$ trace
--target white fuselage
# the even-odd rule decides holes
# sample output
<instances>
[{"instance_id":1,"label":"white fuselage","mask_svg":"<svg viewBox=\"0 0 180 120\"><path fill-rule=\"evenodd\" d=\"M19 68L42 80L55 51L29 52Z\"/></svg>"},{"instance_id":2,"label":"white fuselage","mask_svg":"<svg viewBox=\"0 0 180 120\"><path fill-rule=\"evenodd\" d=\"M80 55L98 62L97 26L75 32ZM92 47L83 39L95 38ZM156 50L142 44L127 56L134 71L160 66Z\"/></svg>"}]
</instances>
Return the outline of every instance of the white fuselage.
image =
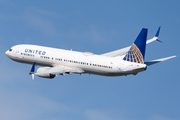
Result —
<instances>
[{"instance_id":1,"label":"white fuselage","mask_svg":"<svg viewBox=\"0 0 180 120\"><path fill-rule=\"evenodd\" d=\"M143 64L130 62L122 60L124 56L113 57L109 57L100 55L96 55L92 53L88 52L79 52L68 50L59 49L34 45L16 45L11 48L11 50L6 51L6 55L13 60L19 62L29 64L33 64L35 61L37 66L38 65L47 67L51 67L58 66L58 65L78 69L79 71L73 73L86 73L99 75L108 76L119 76L131 74L137 74L137 73L145 70L147 65Z\"/></svg>"}]
</instances>

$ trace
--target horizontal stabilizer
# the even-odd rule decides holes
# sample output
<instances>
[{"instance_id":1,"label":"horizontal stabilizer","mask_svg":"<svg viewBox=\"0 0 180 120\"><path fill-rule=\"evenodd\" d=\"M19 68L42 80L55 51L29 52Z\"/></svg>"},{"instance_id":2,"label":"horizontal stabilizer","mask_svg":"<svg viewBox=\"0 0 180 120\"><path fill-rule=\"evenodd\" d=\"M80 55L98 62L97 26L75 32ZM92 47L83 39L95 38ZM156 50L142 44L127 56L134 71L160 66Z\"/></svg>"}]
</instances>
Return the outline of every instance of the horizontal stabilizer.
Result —
<instances>
[{"instance_id":1,"label":"horizontal stabilizer","mask_svg":"<svg viewBox=\"0 0 180 120\"><path fill-rule=\"evenodd\" d=\"M163 58L155 60L150 61L143 63L146 64L148 66L161 62L175 57L177 56L171 56L169 57Z\"/></svg>"}]
</instances>

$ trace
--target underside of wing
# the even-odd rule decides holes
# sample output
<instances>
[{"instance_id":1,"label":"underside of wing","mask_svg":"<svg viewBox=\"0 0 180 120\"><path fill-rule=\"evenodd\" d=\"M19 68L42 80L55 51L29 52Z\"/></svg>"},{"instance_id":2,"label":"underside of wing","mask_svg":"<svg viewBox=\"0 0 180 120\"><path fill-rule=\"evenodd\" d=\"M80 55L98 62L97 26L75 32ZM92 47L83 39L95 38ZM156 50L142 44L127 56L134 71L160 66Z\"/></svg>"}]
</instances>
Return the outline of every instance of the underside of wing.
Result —
<instances>
[{"instance_id":1,"label":"underside of wing","mask_svg":"<svg viewBox=\"0 0 180 120\"><path fill-rule=\"evenodd\" d=\"M34 73L35 69L35 62L34 62L30 72L29 74L32 75L32 79L34 79L34 75L36 75L40 77L47 78L55 78L53 77L57 76L57 74L65 76L64 75L66 74L77 73L79 74L84 73L84 70L80 68L76 67L71 67L63 65L57 65L53 67L42 67L38 68L36 73Z\"/></svg>"},{"instance_id":2,"label":"underside of wing","mask_svg":"<svg viewBox=\"0 0 180 120\"><path fill-rule=\"evenodd\" d=\"M59 66L51 67L50 68L48 67L50 69L44 70L37 70L37 74L36 72L37 75L48 74L58 74L63 75L65 73L71 74L72 73L83 73L84 71L82 69L78 68L70 67L61 65L57 65ZM43 68L39 68L39 69L43 69L46 67L41 67Z\"/></svg>"}]
</instances>

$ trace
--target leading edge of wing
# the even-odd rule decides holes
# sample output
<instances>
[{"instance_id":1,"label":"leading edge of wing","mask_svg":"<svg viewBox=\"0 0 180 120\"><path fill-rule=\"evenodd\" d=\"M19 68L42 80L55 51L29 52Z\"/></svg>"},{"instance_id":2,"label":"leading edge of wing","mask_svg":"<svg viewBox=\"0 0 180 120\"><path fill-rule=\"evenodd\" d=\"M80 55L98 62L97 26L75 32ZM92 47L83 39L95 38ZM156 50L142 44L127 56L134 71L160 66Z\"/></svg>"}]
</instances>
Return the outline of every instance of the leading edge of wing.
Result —
<instances>
[{"instance_id":1,"label":"leading edge of wing","mask_svg":"<svg viewBox=\"0 0 180 120\"><path fill-rule=\"evenodd\" d=\"M166 60L171 59L175 57L178 57L176 56L169 56L171 57L167 57L163 58L150 61L145 62L144 64L146 64L148 66L161 62Z\"/></svg>"},{"instance_id":2,"label":"leading edge of wing","mask_svg":"<svg viewBox=\"0 0 180 120\"><path fill-rule=\"evenodd\" d=\"M107 53L101 54L102 56L115 57L123 55L129 50L131 46L129 46L127 47L113 51ZM146 44L148 44L154 41L158 40L158 38L160 30L161 27L159 27L154 37L146 41Z\"/></svg>"}]
</instances>

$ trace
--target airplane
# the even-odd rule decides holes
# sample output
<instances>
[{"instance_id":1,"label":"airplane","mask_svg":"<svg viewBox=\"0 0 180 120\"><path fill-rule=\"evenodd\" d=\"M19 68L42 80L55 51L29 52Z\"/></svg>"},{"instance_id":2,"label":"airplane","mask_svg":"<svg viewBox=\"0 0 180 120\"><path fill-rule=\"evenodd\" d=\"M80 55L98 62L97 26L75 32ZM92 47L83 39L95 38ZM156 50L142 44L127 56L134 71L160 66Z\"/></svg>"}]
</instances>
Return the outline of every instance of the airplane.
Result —
<instances>
[{"instance_id":1,"label":"airplane","mask_svg":"<svg viewBox=\"0 0 180 120\"><path fill-rule=\"evenodd\" d=\"M142 28L140 32L132 45L121 49L106 53L98 55L90 52L81 52L54 48L35 45L24 44L16 45L12 47L4 53L8 56L8 57L14 61L27 64L31 64L32 66L29 74L32 75L32 79L34 80L34 75L45 78L53 78L58 75L73 74L71 73L82 74L92 74L104 76L120 76L135 75L138 73L146 70L148 66L176 57L177 56L172 56L146 62L144 61L145 55L146 44L148 44L154 41L162 42L158 38L161 26L159 27L154 37L148 40L147 39L148 28ZM35 66L43 66L39 67L35 73Z\"/></svg>"}]
</instances>

